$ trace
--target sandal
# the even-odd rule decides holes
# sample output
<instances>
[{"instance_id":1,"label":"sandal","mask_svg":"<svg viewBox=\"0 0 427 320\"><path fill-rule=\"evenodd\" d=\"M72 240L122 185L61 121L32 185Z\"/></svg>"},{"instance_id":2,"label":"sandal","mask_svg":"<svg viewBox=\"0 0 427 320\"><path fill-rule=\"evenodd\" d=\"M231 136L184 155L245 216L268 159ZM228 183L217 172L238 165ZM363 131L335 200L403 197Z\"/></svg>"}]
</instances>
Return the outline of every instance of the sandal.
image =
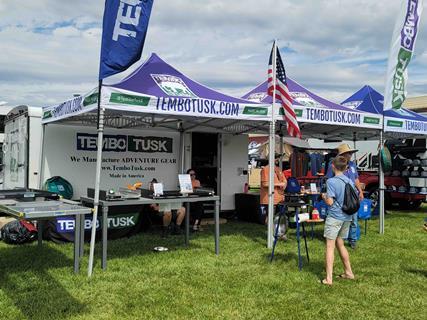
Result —
<instances>
[{"instance_id":1,"label":"sandal","mask_svg":"<svg viewBox=\"0 0 427 320\"><path fill-rule=\"evenodd\" d=\"M328 283L326 279L324 279L320 281L321 284L327 286L332 286L332 283Z\"/></svg>"},{"instance_id":2,"label":"sandal","mask_svg":"<svg viewBox=\"0 0 427 320\"><path fill-rule=\"evenodd\" d=\"M353 277L349 276L348 275L344 273L345 274L341 274L336 277L339 278L349 280L353 280L355 279L353 275Z\"/></svg>"}]
</instances>

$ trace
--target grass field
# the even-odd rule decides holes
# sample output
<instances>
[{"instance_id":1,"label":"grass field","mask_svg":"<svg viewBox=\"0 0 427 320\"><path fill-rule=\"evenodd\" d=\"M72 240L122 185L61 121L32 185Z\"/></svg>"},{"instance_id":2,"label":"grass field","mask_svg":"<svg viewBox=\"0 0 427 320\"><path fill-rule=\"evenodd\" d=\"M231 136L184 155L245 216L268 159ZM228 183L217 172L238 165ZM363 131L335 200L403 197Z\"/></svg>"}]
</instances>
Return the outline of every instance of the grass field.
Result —
<instances>
[{"instance_id":1,"label":"grass field","mask_svg":"<svg viewBox=\"0 0 427 320\"><path fill-rule=\"evenodd\" d=\"M276 258L272 264L268 262L269 251L265 245L265 230L263 226L238 222L230 222L221 226L221 252L219 257L214 256L213 227L193 237L190 248L186 250L182 245L183 239L175 236L164 240L155 234L142 234L129 238L109 242L109 252L108 271L101 272L98 260L93 278L88 280L86 276L88 246L83 264L83 272L77 276L72 273L73 246L48 243L40 251L35 244L17 247L0 244L0 319L58 320L63 319L346 319L427 319L427 233L422 228L426 207L416 213L391 213L386 216L386 235L378 235L378 220L369 221L368 235L362 237L357 250L350 252L354 270L357 277L356 281L336 280L332 288L323 286L318 282L323 276L323 242L321 236L322 226L317 226L315 240L309 240L310 264L305 261L303 270L298 272L295 235L292 229L289 242L279 244ZM166 253L153 253L152 248L157 245L167 245L171 250ZM335 274L341 272L341 266L337 260Z\"/></svg>"}]
</instances>

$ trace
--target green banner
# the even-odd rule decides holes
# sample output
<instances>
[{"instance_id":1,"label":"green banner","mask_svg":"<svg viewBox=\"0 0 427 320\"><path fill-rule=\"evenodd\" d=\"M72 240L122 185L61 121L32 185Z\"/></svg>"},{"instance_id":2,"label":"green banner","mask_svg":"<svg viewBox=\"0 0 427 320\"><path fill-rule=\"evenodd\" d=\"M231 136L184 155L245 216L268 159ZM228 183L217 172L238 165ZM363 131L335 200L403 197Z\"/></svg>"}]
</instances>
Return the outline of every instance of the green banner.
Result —
<instances>
[{"instance_id":1,"label":"green banner","mask_svg":"<svg viewBox=\"0 0 427 320\"><path fill-rule=\"evenodd\" d=\"M84 107L89 105L94 104L98 102L98 92L95 92L84 98L83 103L83 105Z\"/></svg>"},{"instance_id":2,"label":"green banner","mask_svg":"<svg viewBox=\"0 0 427 320\"><path fill-rule=\"evenodd\" d=\"M132 95L120 93L111 93L110 99L109 101L113 103L122 104L132 105L141 106L148 106L150 99L151 98L147 97Z\"/></svg>"},{"instance_id":3,"label":"green banner","mask_svg":"<svg viewBox=\"0 0 427 320\"><path fill-rule=\"evenodd\" d=\"M399 127L397 128L403 127L403 123L402 121L392 120L388 120L387 122L387 126L392 127Z\"/></svg>"},{"instance_id":4,"label":"green banner","mask_svg":"<svg viewBox=\"0 0 427 320\"><path fill-rule=\"evenodd\" d=\"M43 119L47 119L52 117L53 116L51 110L47 110L49 111L45 111L43 114L42 120Z\"/></svg>"},{"instance_id":5,"label":"green banner","mask_svg":"<svg viewBox=\"0 0 427 320\"><path fill-rule=\"evenodd\" d=\"M371 117L366 117L368 116L364 117L364 118L363 122L369 124L378 124L380 123L380 119L379 118Z\"/></svg>"},{"instance_id":6,"label":"green banner","mask_svg":"<svg viewBox=\"0 0 427 320\"><path fill-rule=\"evenodd\" d=\"M257 107L245 106L243 111L242 113L246 115L260 115L264 116L268 115L268 108L261 107Z\"/></svg>"},{"instance_id":7,"label":"green banner","mask_svg":"<svg viewBox=\"0 0 427 320\"><path fill-rule=\"evenodd\" d=\"M301 109L294 109L294 111L297 117L302 117L303 114L303 110ZM284 116L284 110L285 109L281 108L280 107L279 114L280 115Z\"/></svg>"}]
</instances>

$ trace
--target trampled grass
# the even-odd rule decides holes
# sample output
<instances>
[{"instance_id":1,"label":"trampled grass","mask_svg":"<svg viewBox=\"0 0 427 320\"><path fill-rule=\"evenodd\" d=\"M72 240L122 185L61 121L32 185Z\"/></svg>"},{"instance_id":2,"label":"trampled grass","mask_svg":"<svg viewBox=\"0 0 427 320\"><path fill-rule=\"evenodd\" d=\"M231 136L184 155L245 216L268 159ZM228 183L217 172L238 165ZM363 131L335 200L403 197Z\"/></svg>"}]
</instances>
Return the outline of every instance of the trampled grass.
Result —
<instances>
[{"instance_id":1,"label":"trampled grass","mask_svg":"<svg viewBox=\"0 0 427 320\"><path fill-rule=\"evenodd\" d=\"M268 263L269 251L266 247L266 234L263 226L239 222L230 222L221 226L221 252L219 256L214 255L213 227L192 237L191 246L187 249L182 246L183 239L175 236L164 240L152 233L140 234L134 237L109 242L108 271L101 271L98 259L93 279L88 280L86 274L88 246L80 275L74 275L72 271L73 246L46 243L40 251L35 244L19 246L0 245L0 319L60 320L65 319L346 319L427 319L427 232L422 230L426 207L417 213L394 212L386 216L386 234L378 235L378 220L369 221L368 236L363 236L356 251L350 251L354 271L357 277L356 281L336 280L333 287L322 286L319 282L323 275L323 253L322 226L315 227L315 240L309 240L310 264L304 258L304 268L300 273L297 266L297 248L293 229L287 243L279 243L274 263ZM153 253L152 248L158 245L168 246L171 251L164 253ZM334 273L338 274L343 270L337 260Z\"/></svg>"}]
</instances>

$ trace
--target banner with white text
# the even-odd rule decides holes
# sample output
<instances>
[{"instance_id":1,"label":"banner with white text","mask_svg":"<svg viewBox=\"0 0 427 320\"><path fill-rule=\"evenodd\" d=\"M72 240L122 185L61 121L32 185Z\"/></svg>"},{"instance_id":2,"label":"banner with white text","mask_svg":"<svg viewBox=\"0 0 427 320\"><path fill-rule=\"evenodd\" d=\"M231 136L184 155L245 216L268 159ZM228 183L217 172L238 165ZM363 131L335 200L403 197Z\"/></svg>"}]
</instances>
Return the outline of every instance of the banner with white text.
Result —
<instances>
[{"instance_id":1,"label":"banner with white text","mask_svg":"<svg viewBox=\"0 0 427 320\"><path fill-rule=\"evenodd\" d=\"M403 0L401 9L398 16L391 43L388 65L384 98L384 110L395 109L400 109L407 96L407 89L408 73L407 68L413 56L420 21L423 8L423 0Z\"/></svg>"}]
</instances>

